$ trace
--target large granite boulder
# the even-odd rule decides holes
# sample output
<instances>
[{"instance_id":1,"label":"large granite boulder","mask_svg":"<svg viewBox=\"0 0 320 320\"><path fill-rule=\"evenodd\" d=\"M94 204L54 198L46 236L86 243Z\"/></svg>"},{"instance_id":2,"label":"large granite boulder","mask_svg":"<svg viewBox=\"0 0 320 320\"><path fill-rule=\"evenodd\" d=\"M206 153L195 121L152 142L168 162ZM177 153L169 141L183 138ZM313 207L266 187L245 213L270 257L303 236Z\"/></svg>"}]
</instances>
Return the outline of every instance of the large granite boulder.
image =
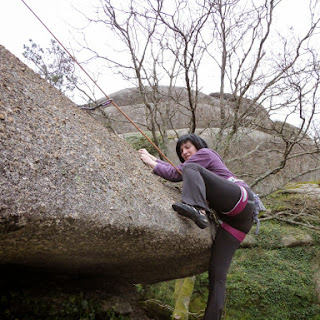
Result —
<instances>
[{"instance_id":1,"label":"large granite boulder","mask_svg":"<svg viewBox=\"0 0 320 320\"><path fill-rule=\"evenodd\" d=\"M112 133L41 78L0 45L0 264L41 269L59 273L85 275L98 278L121 278L136 283L150 283L202 273L207 269L211 240L211 229L201 230L188 220L177 215L171 208L171 204L180 198L180 192L153 174L139 160L138 153L117 136Z\"/></svg>"},{"instance_id":2,"label":"large granite boulder","mask_svg":"<svg viewBox=\"0 0 320 320\"><path fill-rule=\"evenodd\" d=\"M157 87L157 107L154 108L154 115L158 123L163 123L162 117L166 116L167 120L170 119L166 124L168 130L176 130L188 128L190 125L191 113L188 100L188 93L186 89L178 86L174 89L164 86ZM142 130L150 130L150 123L148 128L146 119L149 117L149 112L145 105L138 88L127 88L111 94L111 97L124 112L132 119L141 126ZM195 113L197 121L197 128L208 128L220 128L220 101L217 94L212 94L208 95L198 92L198 102ZM102 123L111 127L119 134L129 133L138 131L133 127L127 125L125 121L119 117L119 111L111 103L106 106L101 108L99 112L93 110L91 113L93 117ZM255 104L250 113L249 112L246 120L241 122L241 126L256 127L261 131L261 121L264 128L272 128L273 122L270 118L267 112L261 105ZM235 106L235 102L225 93L224 104L226 115L230 122L232 121ZM151 105L155 94L148 86L146 89L146 95ZM243 103L242 108L246 108L253 102L248 99L243 99ZM106 98L102 98L96 101L98 105L104 102ZM86 107L93 107L96 105L86 105Z\"/></svg>"}]
</instances>

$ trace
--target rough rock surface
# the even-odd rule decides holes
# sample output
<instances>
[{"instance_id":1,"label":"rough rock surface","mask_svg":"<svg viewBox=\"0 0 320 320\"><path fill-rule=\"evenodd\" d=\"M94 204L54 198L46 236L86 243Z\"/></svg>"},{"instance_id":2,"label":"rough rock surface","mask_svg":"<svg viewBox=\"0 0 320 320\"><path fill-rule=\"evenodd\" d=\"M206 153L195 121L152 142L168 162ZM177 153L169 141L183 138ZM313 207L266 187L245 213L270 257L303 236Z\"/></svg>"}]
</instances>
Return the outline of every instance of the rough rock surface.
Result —
<instances>
[{"instance_id":1,"label":"rough rock surface","mask_svg":"<svg viewBox=\"0 0 320 320\"><path fill-rule=\"evenodd\" d=\"M179 216L171 208L171 204L180 198L179 192L151 173L140 161L136 152L120 138L113 134L42 79L4 48L0 45L0 263L39 268L58 272L84 274L101 278L125 278L133 283L140 282L151 283L201 273L207 269L211 242L210 229L200 230L194 224Z\"/></svg>"},{"instance_id":2,"label":"rough rock surface","mask_svg":"<svg viewBox=\"0 0 320 320\"><path fill-rule=\"evenodd\" d=\"M320 189L319 184L315 183L308 183L306 184L302 184L298 187L296 187L292 189L287 189L282 192L284 193L288 193L288 194L292 193L301 194L305 194L315 199L316 200L320 199Z\"/></svg>"},{"instance_id":3,"label":"rough rock surface","mask_svg":"<svg viewBox=\"0 0 320 320\"><path fill-rule=\"evenodd\" d=\"M309 235L308 234L303 236L297 237L292 235L290 236L286 236L282 237L282 242L283 246L287 247L291 247L304 246L312 245L314 242L313 238Z\"/></svg>"}]
</instances>

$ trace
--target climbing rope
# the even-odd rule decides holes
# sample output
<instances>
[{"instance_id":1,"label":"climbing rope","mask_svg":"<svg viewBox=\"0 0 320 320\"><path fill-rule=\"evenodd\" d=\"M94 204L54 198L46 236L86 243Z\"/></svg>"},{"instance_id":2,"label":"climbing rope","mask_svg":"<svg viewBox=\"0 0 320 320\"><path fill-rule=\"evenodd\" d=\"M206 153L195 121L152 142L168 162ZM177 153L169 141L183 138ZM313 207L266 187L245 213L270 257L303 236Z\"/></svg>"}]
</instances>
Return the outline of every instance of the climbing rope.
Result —
<instances>
[{"instance_id":1,"label":"climbing rope","mask_svg":"<svg viewBox=\"0 0 320 320\"><path fill-rule=\"evenodd\" d=\"M59 44L72 59L80 68L94 84L102 93L106 98L108 103L106 104L111 104L115 107L147 140L158 152L166 161L172 165L179 174L182 174L180 170L174 165L154 143L126 114L113 100L109 98L107 94L104 91L97 83L89 74L80 64L76 59L60 41L46 25L30 7L24 0L21 0L23 3L36 18L45 28ZM92 108L84 108L91 110L101 106L102 104L98 106L91 109Z\"/></svg>"}]
</instances>

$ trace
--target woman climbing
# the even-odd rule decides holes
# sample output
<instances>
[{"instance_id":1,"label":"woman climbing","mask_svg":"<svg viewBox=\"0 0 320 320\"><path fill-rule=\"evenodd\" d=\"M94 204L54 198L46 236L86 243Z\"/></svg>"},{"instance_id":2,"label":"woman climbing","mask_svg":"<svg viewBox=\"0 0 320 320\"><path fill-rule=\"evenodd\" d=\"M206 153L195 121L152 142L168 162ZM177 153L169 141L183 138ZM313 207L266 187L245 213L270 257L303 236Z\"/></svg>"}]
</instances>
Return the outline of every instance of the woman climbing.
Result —
<instances>
[{"instance_id":1,"label":"woman climbing","mask_svg":"<svg viewBox=\"0 0 320 320\"><path fill-rule=\"evenodd\" d=\"M179 138L176 147L176 151L181 163L177 168L182 172L182 176L171 164L155 158L144 149L139 150L141 160L147 165L152 168L154 173L167 180L175 182L183 180L182 195L182 202L175 203L171 206L178 214L192 219L200 229L206 228L209 223L208 217L213 209L216 213L220 222L211 250L209 270L209 295L204 320L216 320L221 319L225 300L226 282L227 273L234 253L252 227L253 219L257 219L257 212L263 208L261 202L244 181L237 179L225 165L217 152L208 148L207 142L195 134L188 134Z\"/></svg>"}]
</instances>

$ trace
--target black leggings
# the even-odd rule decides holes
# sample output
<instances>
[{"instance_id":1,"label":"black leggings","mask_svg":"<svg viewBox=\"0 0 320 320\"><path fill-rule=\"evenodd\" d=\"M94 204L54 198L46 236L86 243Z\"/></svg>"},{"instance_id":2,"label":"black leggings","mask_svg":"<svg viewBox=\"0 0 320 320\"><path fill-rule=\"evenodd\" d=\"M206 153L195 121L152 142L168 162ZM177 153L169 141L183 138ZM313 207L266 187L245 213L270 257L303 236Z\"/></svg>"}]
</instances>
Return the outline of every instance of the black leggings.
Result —
<instances>
[{"instance_id":1,"label":"black leggings","mask_svg":"<svg viewBox=\"0 0 320 320\"><path fill-rule=\"evenodd\" d=\"M250 231L253 221L254 198L251 190L247 189L249 201L243 210L237 215L230 217L222 213L231 211L238 202L241 196L241 188L235 183L227 180L196 164L185 164L182 171L183 175L182 201L187 204L202 208L208 211L211 208L215 210L220 220L226 223L232 227L246 234ZM211 249L211 253L209 269L209 294L207 306L205 313L204 320L217 320L221 319L225 301L226 279L230 264L234 254L241 242L230 233L220 226L217 231L214 242Z\"/></svg>"},{"instance_id":2,"label":"black leggings","mask_svg":"<svg viewBox=\"0 0 320 320\"><path fill-rule=\"evenodd\" d=\"M219 227L216 234L214 243L211 248L211 254L209 268L209 294L207 303L207 307L205 313L204 320L220 320L222 315L225 301L226 283L226 279L227 275L234 253L238 249L240 242L224 229Z\"/></svg>"}]
</instances>

